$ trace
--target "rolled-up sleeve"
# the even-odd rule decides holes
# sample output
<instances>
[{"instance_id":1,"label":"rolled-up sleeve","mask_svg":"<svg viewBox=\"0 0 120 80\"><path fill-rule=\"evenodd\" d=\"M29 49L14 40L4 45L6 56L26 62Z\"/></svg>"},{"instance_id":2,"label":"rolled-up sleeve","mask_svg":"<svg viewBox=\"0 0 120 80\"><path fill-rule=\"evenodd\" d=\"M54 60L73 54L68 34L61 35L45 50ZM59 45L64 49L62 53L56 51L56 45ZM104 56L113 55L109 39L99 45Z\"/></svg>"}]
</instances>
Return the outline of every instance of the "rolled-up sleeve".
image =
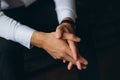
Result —
<instances>
[{"instance_id":1,"label":"rolled-up sleeve","mask_svg":"<svg viewBox=\"0 0 120 80\"><path fill-rule=\"evenodd\" d=\"M69 17L72 18L75 22L76 17L77 18L76 10L75 6L76 8L75 3L76 0L54 0L56 8L56 10L58 18L59 24L65 17Z\"/></svg>"},{"instance_id":2,"label":"rolled-up sleeve","mask_svg":"<svg viewBox=\"0 0 120 80\"><path fill-rule=\"evenodd\" d=\"M30 42L32 35L35 30L30 28L27 26L21 24L13 19L8 17L0 10L0 37L4 38L8 40L13 40L11 41L17 42L24 46L28 48L30 48Z\"/></svg>"}]
</instances>

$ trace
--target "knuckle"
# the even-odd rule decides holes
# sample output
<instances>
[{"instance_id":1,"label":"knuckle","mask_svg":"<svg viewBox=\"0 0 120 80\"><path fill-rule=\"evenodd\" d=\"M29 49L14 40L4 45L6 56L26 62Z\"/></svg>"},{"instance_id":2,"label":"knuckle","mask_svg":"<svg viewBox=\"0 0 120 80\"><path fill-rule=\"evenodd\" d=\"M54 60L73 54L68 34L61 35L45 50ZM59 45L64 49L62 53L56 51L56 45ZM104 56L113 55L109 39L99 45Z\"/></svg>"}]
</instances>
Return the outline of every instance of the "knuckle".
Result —
<instances>
[{"instance_id":1,"label":"knuckle","mask_svg":"<svg viewBox=\"0 0 120 80\"><path fill-rule=\"evenodd\" d=\"M75 37L74 34L71 34L71 38L74 38Z\"/></svg>"},{"instance_id":2,"label":"knuckle","mask_svg":"<svg viewBox=\"0 0 120 80\"><path fill-rule=\"evenodd\" d=\"M59 58L55 57L53 58L56 60Z\"/></svg>"},{"instance_id":3,"label":"knuckle","mask_svg":"<svg viewBox=\"0 0 120 80\"><path fill-rule=\"evenodd\" d=\"M66 51L66 47L65 46L61 48L63 50L61 51Z\"/></svg>"},{"instance_id":4,"label":"knuckle","mask_svg":"<svg viewBox=\"0 0 120 80\"><path fill-rule=\"evenodd\" d=\"M63 57L59 56L58 55L57 59L61 59Z\"/></svg>"},{"instance_id":5,"label":"knuckle","mask_svg":"<svg viewBox=\"0 0 120 80\"><path fill-rule=\"evenodd\" d=\"M61 29L61 25L60 24L57 28L57 29Z\"/></svg>"},{"instance_id":6,"label":"knuckle","mask_svg":"<svg viewBox=\"0 0 120 80\"><path fill-rule=\"evenodd\" d=\"M56 52L56 50L52 49L51 52L55 54Z\"/></svg>"},{"instance_id":7,"label":"knuckle","mask_svg":"<svg viewBox=\"0 0 120 80\"><path fill-rule=\"evenodd\" d=\"M63 54L62 52L61 57L64 57L64 53Z\"/></svg>"},{"instance_id":8,"label":"knuckle","mask_svg":"<svg viewBox=\"0 0 120 80\"><path fill-rule=\"evenodd\" d=\"M61 53L59 57L59 59L63 59L64 55L64 53Z\"/></svg>"}]
</instances>

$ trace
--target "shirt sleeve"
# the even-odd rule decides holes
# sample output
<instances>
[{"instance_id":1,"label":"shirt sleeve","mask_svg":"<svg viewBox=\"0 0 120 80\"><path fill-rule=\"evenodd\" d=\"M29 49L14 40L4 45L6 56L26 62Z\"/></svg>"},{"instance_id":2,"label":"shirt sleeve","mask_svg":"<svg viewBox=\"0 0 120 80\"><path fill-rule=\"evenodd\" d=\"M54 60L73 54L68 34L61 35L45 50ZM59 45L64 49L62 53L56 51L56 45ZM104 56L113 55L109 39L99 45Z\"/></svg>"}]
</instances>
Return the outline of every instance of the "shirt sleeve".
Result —
<instances>
[{"instance_id":1,"label":"shirt sleeve","mask_svg":"<svg viewBox=\"0 0 120 80\"><path fill-rule=\"evenodd\" d=\"M24 46L28 48L30 48L30 42L32 35L35 30L28 27L24 25L23 25L16 21L11 18L7 17L0 9L0 37L4 38L8 40L13 40L11 41L17 42Z\"/></svg>"},{"instance_id":2,"label":"shirt sleeve","mask_svg":"<svg viewBox=\"0 0 120 80\"><path fill-rule=\"evenodd\" d=\"M77 17L75 5L75 1L77 0L54 0L56 8L56 10L58 18L59 24L65 17L69 17L72 18L75 22L75 20Z\"/></svg>"}]
</instances>

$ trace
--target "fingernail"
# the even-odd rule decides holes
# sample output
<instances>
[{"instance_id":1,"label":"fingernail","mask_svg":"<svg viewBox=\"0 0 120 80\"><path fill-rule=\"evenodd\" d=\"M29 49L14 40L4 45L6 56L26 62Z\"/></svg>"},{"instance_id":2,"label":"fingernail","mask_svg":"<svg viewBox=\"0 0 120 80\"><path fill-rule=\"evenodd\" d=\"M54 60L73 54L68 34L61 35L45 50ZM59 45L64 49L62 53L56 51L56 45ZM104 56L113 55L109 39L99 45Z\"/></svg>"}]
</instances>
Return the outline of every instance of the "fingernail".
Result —
<instances>
[{"instance_id":1,"label":"fingernail","mask_svg":"<svg viewBox=\"0 0 120 80\"><path fill-rule=\"evenodd\" d=\"M80 38L77 38L74 40L79 41L80 41Z\"/></svg>"},{"instance_id":2,"label":"fingernail","mask_svg":"<svg viewBox=\"0 0 120 80\"><path fill-rule=\"evenodd\" d=\"M72 69L67 69L70 71Z\"/></svg>"},{"instance_id":3,"label":"fingernail","mask_svg":"<svg viewBox=\"0 0 120 80\"><path fill-rule=\"evenodd\" d=\"M83 67L83 69L87 69L87 67Z\"/></svg>"},{"instance_id":4,"label":"fingernail","mask_svg":"<svg viewBox=\"0 0 120 80\"><path fill-rule=\"evenodd\" d=\"M66 63L65 59L64 61L63 59L63 63Z\"/></svg>"},{"instance_id":5,"label":"fingernail","mask_svg":"<svg viewBox=\"0 0 120 80\"><path fill-rule=\"evenodd\" d=\"M85 65L88 65L88 62L84 62Z\"/></svg>"},{"instance_id":6,"label":"fingernail","mask_svg":"<svg viewBox=\"0 0 120 80\"><path fill-rule=\"evenodd\" d=\"M82 70L81 67L78 67L79 70Z\"/></svg>"}]
</instances>

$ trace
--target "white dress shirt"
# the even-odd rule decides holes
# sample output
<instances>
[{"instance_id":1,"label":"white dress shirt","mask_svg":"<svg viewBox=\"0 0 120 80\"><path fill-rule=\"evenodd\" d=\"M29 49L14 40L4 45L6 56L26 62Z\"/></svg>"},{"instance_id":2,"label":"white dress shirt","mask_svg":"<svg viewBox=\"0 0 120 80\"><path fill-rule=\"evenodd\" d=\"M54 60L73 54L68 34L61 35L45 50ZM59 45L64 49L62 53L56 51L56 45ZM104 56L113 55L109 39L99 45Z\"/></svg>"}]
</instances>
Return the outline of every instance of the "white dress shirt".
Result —
<instances>
[{"instance_id":1,"label":"white dress shirt","mask_svg":"<svg viewBox=\"0 0 120 80\"><path fill-rule=\"evenodd\" d=\"M11 41L17 42L24 46L28 48L30 48L30 42L32 35L35 30L25 25L21 24L13 19L10 18L5 15L1 10L1 7L0 9L0 37L4 38L8 40L13 40ZM76 17L75 4L75 0L54 0L56 6L56 10L58 18L59 24L65 17L69 17L73 19L74 21ZM10 5L5 6L7 7Z\"/></svg>"}]
</instances>

